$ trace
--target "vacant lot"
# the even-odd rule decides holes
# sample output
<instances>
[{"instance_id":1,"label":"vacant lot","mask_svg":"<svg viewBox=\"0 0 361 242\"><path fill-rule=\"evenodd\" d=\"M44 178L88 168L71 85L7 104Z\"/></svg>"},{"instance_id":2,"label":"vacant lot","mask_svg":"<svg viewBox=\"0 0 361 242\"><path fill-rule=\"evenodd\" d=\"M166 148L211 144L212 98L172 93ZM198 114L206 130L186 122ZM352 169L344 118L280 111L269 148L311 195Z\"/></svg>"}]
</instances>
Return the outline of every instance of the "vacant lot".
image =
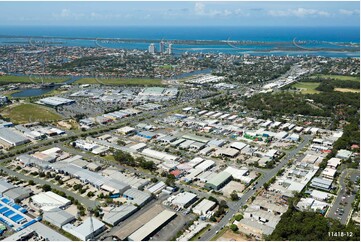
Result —
<instances>
[{"instance_id":1,"label":"vacant lot","mask_svg":"<svg viewBox=\"0 0 361 242\"><path fill-rule=\"evenodd\" d=\"M246 237L244 234L240 233L235 233L231 230L229 228L222 236L217 239L217 241L251 241L252 239Z\"/></svg>"},{"instance_id":2,"label":"vacant lot","mask_svg":"<svg viewBox=\"0 0 361 242\"><path fill-rule=\"evenodd\" d=\"M292 86L296 88L300 89L302 94L313 94L320 93L319 91L315 90L320 84L321 83L315 82L298 82L292 85Z\"/></svg>"},{"instance_id":3,"label":"vacant lot","mask_svg":"<svg viewBox=\"0 0 361 242\"><path fill-rule=\"evenodd\" d=\"M132 78L87 78L83 78L75 82L78 84L95 84L114 85L162 85L161 81L160 79Z\"/></svg>"},{"instance_id":4,"label":"vacant lot","mask_svg":"<svg viewBox=\"0 0 361 242\"><path fill-rule=\"evenodd\" d=\"M359 77L351 76L334 75L324 75L320 74L318 75L314 75L310 77L313 78L330 79L341 80L356 81L360 81L360 78Z\"/></svg>"},{"instance_id":5,"label":"vacant lot","mask_svg":"<svg viewBox=\"0 0 361 242\"><path fill-rule=\"evenodd\" d=\"M223 188L222 189L223 194L227 197L231 197L230 196L233 191L235 191L239 194L244 190L245 186L244 184L235 181L231 181Z\"/></svg>"},{"instance_id":6,"label":"vacant lot","mask_svg":"<svg viewBox=\"0 0 361 242\"><path fill-rule=\"evenodd\" d=\"M1 115L7 118L10 118L10 122L11 121L15 123L25 123L39 121L45 122L48 121L52 121L61 119L61 116L58 114L45 107L39 105L33 104L16 104L18 105L13 105L7 107L1 111Z\"/></svg>"},{"instance_id":7,"label":"vacant lot","mask_svg":"<svg viewBox=\"0 0 361 242\"><path fill-rule=\"evenodd\" d=\"M66 77L47 77L27 76L10 76L6 75L4 76L0 76L0 84L17 83L42 83L44 80L44 83L60 83L64 82L70 78Z\"/></svg>"}]
</instances>

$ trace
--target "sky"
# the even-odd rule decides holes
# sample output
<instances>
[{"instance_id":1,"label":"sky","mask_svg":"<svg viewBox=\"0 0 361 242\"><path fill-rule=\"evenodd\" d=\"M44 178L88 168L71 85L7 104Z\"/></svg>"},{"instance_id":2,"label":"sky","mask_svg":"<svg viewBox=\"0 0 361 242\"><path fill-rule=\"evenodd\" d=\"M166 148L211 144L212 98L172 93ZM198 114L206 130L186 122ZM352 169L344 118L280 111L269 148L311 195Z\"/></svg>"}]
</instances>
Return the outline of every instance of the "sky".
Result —
<instances>
[{"instance_id":1,"label":"sky","mask_svg":"<svg viewBox=\"0 0 361 242\"><path fill-rule=\"evenodd\" d=\"M320 2L301 1L263 2L226 2L222 1L216 2L205 2L201 1L189 2L161 1L163 2L0 2L0 25L5 26L11 25L36 26L42 25L49 26L165 26L360 26L360 5L359 1L348 2L344 1Z\"/></svg>"}]
</instances>

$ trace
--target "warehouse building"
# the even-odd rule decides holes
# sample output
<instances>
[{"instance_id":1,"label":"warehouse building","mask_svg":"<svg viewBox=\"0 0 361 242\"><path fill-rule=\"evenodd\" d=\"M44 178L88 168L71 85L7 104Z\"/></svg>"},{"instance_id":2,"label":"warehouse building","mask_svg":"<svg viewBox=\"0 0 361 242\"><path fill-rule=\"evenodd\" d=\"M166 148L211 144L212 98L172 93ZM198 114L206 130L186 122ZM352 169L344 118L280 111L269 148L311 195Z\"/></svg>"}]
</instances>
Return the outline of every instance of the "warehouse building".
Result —
<instances>
[{"instance_id":1,"label":"warehouse building","mask_svg":"<svg viewBox=\"0 0 361 242\"><path fill-rule=\"evenodd\" d=\"M13 185L2 179L0 179L0 195L4 195L2 194L10 189L14 188L14 185Z\"/></svg>"},{"instance_id":2,"label":"warehouse building","mask_svg":"<svg viewBox=\"0 0 361 242\"><path fill-rule=\"evenodd\" d=\"M114 179L106 179L104 178L100 181L104 184L101 185L101 189L102 189L111 193L118 193L123 194L126 190L130 188L131 187L127 184L121 181Z\"/></svg>"},{"instance_id":3,"label":"warehouse building","mask_svg":"<svg viewBox=\"0 0 361 242\"><path fill-rule=\"evenodd\" d=\"M221 147L226 144L226 141L221 139L217 140L219 139L216 139L209 141L207 145L211 147Z\"/></svg>"},{"instance_id":4,"label":"warehouse building","mask_svg":"<svg viewBox=\"0 0 361 242\"><path fill-rule=\"evenodd\" d=\"M204 199L192 209L195 214L200 215L205 215L210 211L216 206L216 203L207 199Z\"/></svg>"},{"instance_id":5,"label":"warehouse building","mask_svg":"<svg viewBox=\"0 0 361 242\"><path fill-rule=\"evenodd\" d=\"M133 188L138 189L143 189L148 183L149 185L149 180L145 179L132 175L123 173L113 169L106 169L102 171L102 174L108 176L113 179L117 180L129 185Z\"/></svg>"},{"instance_id":6,"label":"warehouse building","mask_svg":"<svg viewBox=\"0 0 361 242\"><path fill-rule=\"evenodd\" d=\"M121 128L120 128L116 130L117 132L118 133L124 135L129 135L134 134L136 133L136 129L128 126L126 126Z\"/></svg>"},{"instance_id":7,"label":"warehouse building","mask_svg":"<svg viewBox=\"0 0 361 242\"><path fill-rule=\"evenodd\" d=\"M224 186L230 181L232 180L232 175L227 172L224 171L217 174L217 175L213 177L209 180L207 182L205 185L205 187L209 189L218 190Z\"/></svg>"},{"instance_id":8,"label":"warehouse building","mask_svg":"<svg viewBox=\"0 0 361 242\"><path fill-rule=\"evenodd\" d=\"M126 204L121 206L113 208L108 212L105 213L102 219L104 222L110 225L114 226L118 225L121 221L123 221L129 217L137 211L138 209L137 207L131 204Z\"/></svg>"},{"instance_id":9,"label":"warehouse building","mask_svg":"<svg viewBox=\"0 0 361 242\"><path fill-rule=\"evenodd\" d=\"M5 121L1 119L0 120L0 128L4 128L7 127L5 128L12 127L15 125L11 122Z\"/></svg>"},{"instance_id":10,"label":"warehouse building","mask_svg":"<svg viewBox=\"0 0 361 242\"><path fill-rule=\"evenodd\" d=\"M153 194L156 194L161 192L166 186L166 184L162 181L159 182L154 185L147 188L147 191Z\"/></svg>"},{"instance_id":11,"label":"warehouse building","mask_svg":"<svg viewBox=\"0 0 361 242\"><path fill-rule=\"evenodd\" d=\"M215 167L215 162L211 160L206 160L202 162L196 166L195 167L197 170L206 171L213 167L214 165Z\"/></svg>"},{"instance_id":12,"label":"warehouse building","mask_svg":"<svg viewBox=\"0 0 361 242\"><path fill-rule=\"evenodd\" d=\"M23 165L26 166L34 165L38 167L40 167L44 169L48 168L50 163L37 158L31 155L26 154L22 154L15 158Z\"/></svg>"},{"instance_id":13,"label":"warehouse building","mask_svg":"<svg viewBox=\"0 0 361 242\"><path fill-rule=\"evenodd\" d=\"M216 156L223 156L232 158L236 157L239 153L239 150L232 148L221 148L219 149L215 152Z\"/></svg>"},{"instance_id":14,"label":"warehouse building","mask_svg":"<svg viewBox=\"0 0 361 242\"><path fill-rule=\"evenodd\" d=\"M129 185L121 181L107 177L101 175L101 174L84 169L73 164L70 164L63 162L60 163L56 163L52 165L53 169L58 172L65 174L78 179L85 184L89 184L93 186L98 189L102 189L109 192L116 193L122 193L131 187Z\"/></svg>"},{"instance_id":15,"label":"warehouse building","mask_svg":"<svg viewBox=\"0 0 361 242\"><path fill-rule=\"evenodd\" d=\"M56 208L63 208L71 204L71 201L68 199L58 195L51 191L47 191L49 192L43 192L38 194L31 197L32 201L33 204L40 209L44 211L49 211Z\"/></svg>"},{"instance_id":16,"label":"warehouse building","mask_svg":"<svg viewBox=\"0 0 361 242\"><path fill-rule=\"evenodd\" d=\"M48 222L54 225L59 228L60 228L66 224L73 222L75 220L76 220L75 216L74 216L67 212L59 208L55 208L48 211L45 211L43 214L43 219Z\"/></svg>"},{"instance_id":17,"label":"warehouse building","mask_svg":"<svg viewBox=\"0 0 361 242\"><path fill-rule=\"evenodd\" d=\"M232 175L233 178L238 180L242 180L243 177L249 174L249 170L247 168L243 168L239 169L229 166L223 171L226 172Z\"/></svg>"},{"instance_id":18,"label":"warehouse building","mask_svg":"<svg viewBox=\"0 0 361 242\"><path fill-rule=\"evenodd\" d=\"M139 131L141 132L137 132L137 135L143 138L148 139L152 139L156 137L157 135L156 133L149 131Z\"/></svg>"},{"instance_id":19,"label":"warehouse building","mask_svg":"<svg viewBox=\"0 0 361 242\"><path fill-rule=\"evenodd\" d=\"M203 143L208 143L210 140L209 139L204 137L191 134L187 134L189 135L183 135L182 138L195 141Z\"/></svg>"},{"instance_id":20,"label":"warehouse building","mask_svg":"<svg viewBox=\"0 0 361 242\"><path fill-rule=\"evenodd\" d=\"M187 164L193 168L198 165L204 161L204 159L200 157L196 157L194 158L187 163Z\"/></svg>"},{"instance_id":21,"label":"warehouse building","mask_svg":"<svg viewBox=\"0 0 361 242\"><path fill-rule=\"evenodd\" d=\"M179 139L174 141L169 145L173 147L177 147L182 143L186 141L186 139Z\"/></svg>"},{"instance_id":22,"label":"warehouse building","mask_svg":"<svg viewBox=\"0 0 361 242\"><path fill-rule=\"evenodd\" d=\"M106 227L104 223L93 217L89 218L87 218L82 224L76 227L72 224L67 224L62 227L63 230L67 232L84 241L90 240L94 240L94 238L106 229Z\"/></svg>"},{"instance_id":23,"label":"warehouse building","mask_svg":"<svg viewBox=\"0 0 361 242\"><path fill-rule=\"evenodd\" d=\"M175 141L176 139L177 141L177 138L173 136L169 135L167 136L161 137L156 140L164 144L169 144Z\"/></svg>"},{"instance_id":24,"label":"warehouse building","mask_svg":"<svg viewBox=\"0 0 361 242\"><path fill-rule=\"evenodd\" d=\"M30 197L33 192L32 191L30 188L16 187L14 187L2 193L2 195L12 200L13 201L22 201L22 200L27 198Z\"/></svg>"},{"instance_id":25,"label":"warehouse building","mask_svg":"<svg viewBox=\"0 0 361 242\"><path fill-rule=\"evenodd\" d=\"M215 150L215 147L210 147L208 146L199 151L199 154L204 155L208 155L213 151Z\"/></svg>"},{"instance_id":26,"label":"warehouse building","mask_svg":"<svg viewBox=\"0 0 361 242\"><path fill-rule=\"evenodd\" d=\"M204 172L203 172L200 174L196 176L196 179L204 183L205 183L210 179L216 175L217 174L211 171L206 171Z\"/></svg>"},{"instance_id":27,"label":"warehouse building","mask_svg":"<svg viewBox=\"0 0 361 242\"><path fill-rule=\"evenodd\" d=\"M248 145L242 142L234 142L230 144L230 147L236 149L240 151Z\"/></svg>"},{"instance_id":28,"label":"warehouse building","mask_svg":"<svg viewBox=\"0 0 361 242\"><path fill-rule=\"evenodd\" d=\"M2 145L7 148L18 146L27 143L31 141L26 137L21 134L16 132L9 128L0 128L0 145Z\"/></svg>"},{"instance_id":29,"label":"warehouse building","mask_svg":"<svg viewBox=\"0 0 361 242\"><path fill-rule=\"evenodd\" d=\"M186 141L181 143L179 146L179 148L184 149L188 149L193 143L197 143L195 141L191 140L186 140Z\"/></svg>"},{"instance_id":30,"label":"warehouse building","mask_svg":"<svg viewBox=\"0 0 361 242\"><path fill-rule=\"evenodd\" d=\"M190 145L190 150L195 151L195 152L200 150L205 147L205 144L200 142L195 142Z\"/></svg>"},{"instance_id":31,"label":"warehouse building","mask_svg":"<svg viewBox=\"0 0 361 242\"><path fill-rule=\"evenodd\" d=\"M203 172L201 169L192 169L188 172L190 173L184 177L183 180L186 182L190 182L194 180L197 176Z\"/></svg>"},{"instance_id":32,"label":"warehouse building","mask_svg":"<svg viewBox=\"0 0 361 242\"><path fill-rule=\"evenodd\" d=\"M180 157L172 155L162 152L157 151L152 149L146 148L148 149L144 149L141 153L146 156L152 158L156 159L160 161L178 161Z\"/></svg>"},{"instance_id":33,"label":"warehouse building","mask_svg":"<svg viewBox=\"0 0 361 242\"><path fill-rule=\"evenodd\" d=\"M54 241L71 241L71 240L52 229L48 227L41 223L37 222L22 230L21 230L3 240L6 241L30 241L33 237L33 240Z\"/></svg>"},{"instance_id":34,"label":"warehouse building","mask_svg":"<svg viewBox=\"0 0 361 242\"><path fill-rule=\"evenodd\" d=\"M148 146L144 143L140 143L133 145L129 147L129 149L134 151L136 152L140 152L146 148Z\"/></svg>"},{"instance_id":35,"label":"warehouse building","mask_svg":"<svg viewBox=\"0 0 361 242\"><path fill-rule=\"evenodd\" d=\"M41 99L37 102L43 105L51 106L52 107L56 107L65 105L69 105L75 103L75 101L70 99L63 98L54 96L55 97L49 97Z\"/></svg>"},{"instance_id":36,"label":"warehouse building","mask_svg":"<svg viewBox=\"0 0 361 242\"><path fill-rule=\"evenodd\" d=\"M165 210L159 214L141 227L129 236L128 235L128 240L133 241L143 241L149 239L149 237L153 234L158 231L173 219L176 215L176 213L171 211Z\"/></svg>"},{"instance_id":37,"label":"warehouse building","mask_svg":"<svg viewBox=\"0 0 361 242\"><path fill-rule=\"evenodd\" d=\"M123 193L123 197L125 197L128 201L130 203L135 204L141 207L143 206L152 199L152 197L149 193L132 188Z\"/></svg>"},{"instance_id":38,"label":"warehouse building","mask_svg":"<svg viewBox=\"0 0 361 242\"><path fill-rule=\"evenodd\" d=\"M172 205L182 208L185 208L194 203L197 199L197 195L189 192L183 192L169 198L168 199L169 203L170 201Z\"/></svg>"},{"instance_id":39,"label":"warehouse building","mask_svg":"<svg viewBox=\"0 0 361 242\"><path fill-rule=\"evenodd\" d=\"M150 88L145 88L143 91L138 94L138 95L143 96L160 96L164 95L165 88L159 87L148 87Z\"/></svg>"}]
</instances>

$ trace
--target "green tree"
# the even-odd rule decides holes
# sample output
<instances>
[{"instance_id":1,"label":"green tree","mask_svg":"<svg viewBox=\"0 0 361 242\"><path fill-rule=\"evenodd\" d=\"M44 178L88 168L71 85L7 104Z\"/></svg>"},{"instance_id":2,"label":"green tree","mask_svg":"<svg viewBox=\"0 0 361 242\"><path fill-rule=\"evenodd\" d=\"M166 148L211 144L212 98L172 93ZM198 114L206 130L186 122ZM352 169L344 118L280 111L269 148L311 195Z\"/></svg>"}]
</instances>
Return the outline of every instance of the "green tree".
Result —
<instances>
[{"instance_id":1,"label":"green tree","mask_svg":"<svg viewBox=\"0 0 361 242\"><path fill-rule=\"evenodd\" d=\"M238 195L236 191L233 191L230 196L232 201L236 201L239 200L239 199Z\"/></svg>"},{"instance_id":2,"label":"green tree","mask_svg":"<svg viewBox=\"0 0 361 242\"><path fill-rule=\"evenodd\" d=\"M234 232L238 231L238 226L234 224L231 224L230 227L230 229Z\"/></svg>"},{"instance_id":3,"label":"green tree","mask_svg":"<svg viewBox=\"0 0 361 242\"><path fill-rule=\"evenodd\" d=\"M51 191L52 190L50 185L46 184L45 183L42 187L42 189L44 192Z\"/></svg>"},{"instance_id":4,"label":"green tree","mask_svg":"<svg viewBox=\"0 0 361 242\"><path fill-rule=\"evenodd\" d=\"M238 221L242 220L243 219L243 215L241 214L236 214L235 216L235 220Z\"/></svg>"}]
</instances>

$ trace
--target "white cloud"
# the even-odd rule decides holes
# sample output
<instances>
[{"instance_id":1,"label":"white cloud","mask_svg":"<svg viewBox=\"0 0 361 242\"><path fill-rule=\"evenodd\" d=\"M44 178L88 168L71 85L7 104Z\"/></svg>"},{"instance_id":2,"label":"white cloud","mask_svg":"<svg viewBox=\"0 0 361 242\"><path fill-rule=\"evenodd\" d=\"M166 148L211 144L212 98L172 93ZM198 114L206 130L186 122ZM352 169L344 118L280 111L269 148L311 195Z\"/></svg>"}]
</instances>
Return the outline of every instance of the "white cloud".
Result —
<instances>
[{"instance_id":1,"label":"white cloud","mask_svg":"<svg viewBox=\"0 0 361 242\"><path fill-rule=\"evenodd\" d=\"M58 15L62 17L66 17L70 16L70 10L68 9L62 9L60 15Z\"/></svg>"},{"instance_id":2,"label":"white cloud","mask_svg":"<svg viewBox=\"0 0 361 242\"><path fill-rule=\"evenodd\" d=\"M216 10L214 9L206 10L206 5L203 3L195 3L194 9L194 13L197 15L203 16L216 17L224 16L225 17L233 15L244 16L248 16L250 15L244 12L240 9L231 10L229 9Z\"/></svg>"},{"instance_id":3,"label":"white cloud","mask_svg":"<svg viewBox=\"0 0 361 242\"><path fill-rule=\"evenodd\" d=\"M298 9L279 10L272 10L268 11L268 14L272 16L280 17L287 16L294 16L298 17L311 16L330 16L330 13L325 11L313 9L297 8Z\"/></svg>"},{"instance_id":4,"label":"white cloud","mask_svg":"<svg viewBox=\"0 0 361 242\"><path fill-rule=\"evenodd\" d=\"M360 13L360 11L358 10L350 10L340 9L339 12L340 14L345 15L359 15Z\"/></svg>"},{"instance_id":5,"label":"white cloud","mask_svg":"<svg viewBox=\"0 0 361 242\"><path fill-rule=\"evenodd\" d=\"M205 4L201 3L197 2L199 3L195 3L195 9L194 7L195 14L200 15L204 15L205 13Z\"/></svg>"},{"instance_id":6,"label":"white cloud","mask_svg":"<svg viewBox=\"0 0 361 242\"><path fill-rule=\"evenodd\" d=\"M73 19L77 20L82 18L85 17L85 14L81 13L75 13L68 9L63 9L59 12L61 13L53 13L52 16L57 19Z\"/></svg>"},{"instance_id":7,"label":"white cloud","mask_svg":"<svg viewBox=\"0 0 361 242\"><path fill-rule=\"evenodd\" d=\"M90 13L73 12L68 9L63 9L58 13L52 13L52 16L56 19L61 19L73 21L74 20L111 20L128 19L133 17L133 15L128 13L129 14L125 14L115 13L117 14L111 13L110 13L88 12Z\"/></svg>"}]
</instances>

